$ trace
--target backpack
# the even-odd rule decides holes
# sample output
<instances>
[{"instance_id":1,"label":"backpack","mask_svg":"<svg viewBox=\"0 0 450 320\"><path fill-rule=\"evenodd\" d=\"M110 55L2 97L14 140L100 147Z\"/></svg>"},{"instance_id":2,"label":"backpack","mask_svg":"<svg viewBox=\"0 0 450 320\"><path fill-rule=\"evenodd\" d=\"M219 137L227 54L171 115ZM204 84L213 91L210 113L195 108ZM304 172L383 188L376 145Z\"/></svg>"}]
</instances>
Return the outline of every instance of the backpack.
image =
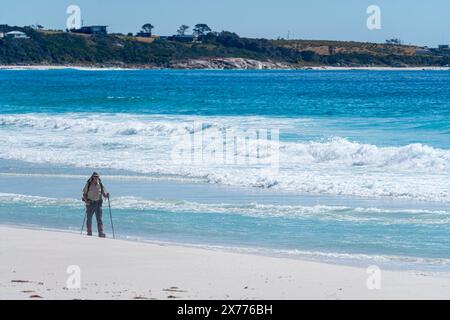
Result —
<instances>
[{"instance_id":1,"label":"backpack","mask_svg":"<svg viewBox=\"0 0 450 320\"><path fill-rule=\"evenodd\" d=\"M92 183L92 178L90 178L87 182L87 188L86 193L83 194L82 202L90 201L87 197L88 195L88 193ZM104 189L104 187L100 179L99 180L99 181L101 189L100 201L102 201L103 197Z\"/></svg>"}]
</instances>

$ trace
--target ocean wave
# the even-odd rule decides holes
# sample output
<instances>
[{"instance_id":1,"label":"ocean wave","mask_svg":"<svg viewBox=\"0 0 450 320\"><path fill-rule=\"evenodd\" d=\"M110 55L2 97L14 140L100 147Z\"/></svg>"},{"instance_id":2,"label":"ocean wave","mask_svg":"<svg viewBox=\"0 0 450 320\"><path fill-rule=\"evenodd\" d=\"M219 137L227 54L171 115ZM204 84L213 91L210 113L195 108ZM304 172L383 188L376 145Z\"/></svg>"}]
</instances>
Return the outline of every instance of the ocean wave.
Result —
<instances>
[{"instance_id":1,"label":"ocean wave","mask_svg":"<svg viewBox=\"0 0 450 320\"><path fill-rule=\"evenodd\" d=\"M0 193L0 204L24 204L36 207L64 206L76 207L79 206L79 201L72 199L63 199L44 197L10 193Z\"/></svg>"},{"instance_id":2,"label":"ocean wave","mask_svg":"<svg viewBox=\"0 0 450 320\"><path fill-rule=\"evenodd\" d=\"M32 113L28 114L12 114L0 115L0 129L21 130L27 129L42 130L48 133L66 133L87 134L96 133L106 136L112 136L130 132L134 135L149 136L156 136L177 134L181 135L212 130L223 130L231 128L244 129L291 129L300 126L307 127L312 123L312 119L269 118L253 116L240 117L236 116L219 117L209 116L144 115L126 114L102 114L80 113L66 113L62 115Z\"/></svg>"},{"instance_id":3,"label":"ocean wave","mask_svg":"<svg viewBox=\"0 0 450 320\"><path fill-rule=\"evenodd\" d=\"M450 150L437 149L429 146L418 143L399 147L378 147L374 145L352 142L346 139L340 137L336 137L324 142L296 143L287 144L282 148L295 158L287 158L297 162L307 164L336 163L343 166L358 167L364 167L371 166L379 168L394 168L415 170L450 171Z\"/></svg>"},{"instance_id":4,"label":"ocean wave","mask_svg":"<svg viewBox=\"0 0 450 320\"><path fill-rule=\"evenodd\" d=\"M170 181L184 183L200 183L204 181L200 179L191 178L187 178L179 176L173 176L165 175L167 176L144 175L110 175L103 175L103 177L109 180L118 181L144 181L148 182L157 181ZM26 177L41 178L64 179L78 179L83 181L86 179L86 175L74 174L65 174L43 173L12 173L0 172L0 177Z\"/></svg>"},{"instance_id":5,"label":"ocean wave","mask_svg":"<svg viewBox=\"0 0 450 320\"><path fill-rule=\"evenodd\" d=\"M11 129L27 129L44 130L50 132L63 132L81 134L91 134L93 133L111 135L169 135L178 132L180 134L189 133L190 128L176 123L166 122L161 119L150 120L148 121L130 116L123 115L119 118L113 115L92 115L88 116L80 115L66 115L62 116L46 115L31 114L27 115L8 115L0 116L0 127L7 127Z\"/></svg>"},{"instance_id":6,"label":"ocean wave","mask_svg":"<svg viewBox=\"0 0 450 320\"><path fill-rule=\"evenodd\" d=\"M364 223L372 223L385 225L398 224L443 225L450 224L450 211L440 210L395 209L372 208L318 205L312 206L290 205L273 205L253 203L243 205L222 203L210 204L185 201L150 200L134 197L119 197L112 199L111 204L115 210L134 211L158 211L174 213L225 214L242 215L257 218L269 217L274 218L303 219L316 219L324 221L334 221ZM83 206L81 201L74 199L60 199L8 193L0 193L0 204L17 205L25 205L36 208L41 207L68 207L77 209Z\"/></svg>"},{"instance_id":7,"label":"ocean wave","mask_svg":"<svg viewBox=\"0 0 450 320\"><path fill-rule=\"evenodd\" d=\"M66 115L62 116L30 114L31 115L6 115L0 116L0 127L45 131L49 136L61 134L98 134L100 139L117 136L132 136L141 135L147 137L167 137L190 134L197 132L207 133L214 130L224 130L235 127L244 129L256 125L265 128L273 127L269 119L249 120L239 122L236 118L221 119L202 117L190 117L181 119L176 117L148 117L129 115ZM394 167L413 170L420 169L436 171L450 171L450 150L439 149L419 143L396 147L379 147L375 145L359 143L340 137L336 137L323 141L289 142L283 140L279 150L287 155L284 161L296 162L304 165L326 163L333 163L353 167L360 167L373 166L381 168L388 167ZM278 120L276 127L289 127L289 120L282 121Z\"/></svg>"},{"instance_id":8,"label":"ocean wave","mask_svg":"<svg viewBox=\"0 0 450 320\"><path fill-rule=\"evenodd\" d=\"M369 197L386 197L427 201L450 202L450 150L437 148L420 143L391 147L373 145L350 140L343 137L311 141L291 140L272 141L267 145L273 150L279 150L279 162L274 170L251 164L270 157L257 151L255 138L247 140L251 152L239 147L234 154L238 164L208 162L194 163L180 163L171 159L174 146L192 133L201 133L205 136L229 129L274 128L287 131L299 131L311 125L311 119L274 119L258 117L147 116L118 114L72 114L56 115L34 114L0 115L0 158L21 161L79 167L98 167L129 171L141 174L176 176L192 179L200 179L208 183L263 188L286 191Z\"/></svg>"}]
</instances>

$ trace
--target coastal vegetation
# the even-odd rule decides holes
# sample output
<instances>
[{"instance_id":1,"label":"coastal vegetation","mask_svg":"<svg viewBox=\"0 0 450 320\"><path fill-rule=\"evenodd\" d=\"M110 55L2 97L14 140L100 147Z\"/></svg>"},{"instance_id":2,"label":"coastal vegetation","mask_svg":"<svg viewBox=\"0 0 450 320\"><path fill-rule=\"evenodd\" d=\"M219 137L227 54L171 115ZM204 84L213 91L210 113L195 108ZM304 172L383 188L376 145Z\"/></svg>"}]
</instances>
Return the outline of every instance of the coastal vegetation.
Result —
<instances>
[{"instance_id":1,"label":"coastal vegetation","mask_svg":"<svg viewBox=\"0 0 450 320\"><path fill-rule=\"evenodd\" d=\"M191 42L185 33L190 27L182 24L176 36L165 38L152 35L153 24L147 23L142 28L141 37L120 34L94 35L79 34L67 32L46 30L42 28L0 26L0 32L4 33L14 30L25 32L29 39L0 38L0 64L5 65L71 65L164 68L169 68L178 61L197 59L238 58L267 62L274 62L295 68L314 66L345 66L349 67L366 66L383 66L396 67L419 66L449 66L450 60L449 55L425 54L415 54L418 47L396 44L380 44L353 42L306 40L275 40L246 38L232 32L214 32L205 24L197 24L193 29L195 39ZM190 41L179 41L186 38Z\"/></svg>"}]
</instances>

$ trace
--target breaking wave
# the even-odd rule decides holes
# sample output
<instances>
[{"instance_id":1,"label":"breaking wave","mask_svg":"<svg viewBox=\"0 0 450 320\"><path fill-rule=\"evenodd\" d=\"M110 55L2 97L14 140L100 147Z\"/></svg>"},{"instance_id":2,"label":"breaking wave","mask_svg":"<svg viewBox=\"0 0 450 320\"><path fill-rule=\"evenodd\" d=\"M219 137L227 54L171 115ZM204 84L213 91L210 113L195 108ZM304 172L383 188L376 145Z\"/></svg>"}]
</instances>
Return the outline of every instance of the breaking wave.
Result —
<instances>
[{"instance_id":1,"label":"breaking wave","mask_svg":"<svg viewBox=\"0 0 450 320\"><path fill-rule=\"evenodd\" d=\"M21 115L0 115L0 158L30 162L82 167L99 167L130 171L146 174L169 175L200 179L206 182L248 187L269 188L276 190L370 197L388 197L430 201L450 202L450 150L437 148L419 143L400 146L380 146L352 141L343 137L312 141L299 138L291 139L283 138L283 132L300 132L311 124L311 119L274 119L259 117L236 117L150 116L115 114L67 114L61 115L23 114ZM227 165L212 163L191 164L174 162L170 156L175 143L192 133L213 134L232 128L246 129L251 128L280 129L282 138L279 145L272 144L279 150L279 170L263 170L259 167L246 163L238 165ZM238 157L252 160L262 155L237 153ZM250 146L255 142L250 140Z\"/></svg>"}]
</instances>

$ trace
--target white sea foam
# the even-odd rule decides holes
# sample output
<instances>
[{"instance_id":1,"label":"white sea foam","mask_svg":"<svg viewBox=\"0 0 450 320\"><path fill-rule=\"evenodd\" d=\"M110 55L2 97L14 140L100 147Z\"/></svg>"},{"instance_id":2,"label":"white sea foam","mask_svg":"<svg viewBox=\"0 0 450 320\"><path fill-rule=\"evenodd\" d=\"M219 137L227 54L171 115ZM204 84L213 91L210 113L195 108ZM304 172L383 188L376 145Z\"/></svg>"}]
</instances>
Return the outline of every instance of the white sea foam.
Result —
<instances>
[{"instance_id":1,"label":"white sea foam","mask_svg":"<svg viewBox=\"0 0 450 320\"><path fill-rule=\"evenodd\" d=\"M215 250L228 250L243 253L269 255L275 255L284 257L308 259L333 262L363 262L366 266L368 262L384 264L391 266L397 264L402 267L408 266L412 267L417 264L422 266L426 265L433 266L450 266L450 259L440 258L427 258L407 256L385 255L376 255L357 253L329 252L300 250L294 249L275 249L259 248L235 247L196 245L189 245L196 247L204 247Z\"/></svg>"},{"instance_id":2,"label":"white sea foam","mask_svg":"<svg viewBox=\"0 0 450 320\"><path fill-rule=\"evenodd\" d=\"M134 197L116 197L111 202L112 206L117 210L134 211L156 211L176 213L225 214L241 215L259 218L270 217L297 219L313 219L331 221L362 222L388 225L393 224L408 224L441 225L450 224L450 211L438 210L392 209L334 206L316 205L312 206L290 205L273 205L253 203L243 205L220 203L211 204L182 201L151 200ZM0 204L16 205L21 204L36 208L49 207L67 207L79 209L83 204L78 199L61 199L6 193L0 193Z\"/></svg>"},{"instance_id":3,"label":"white sea foam","mask_svg":"<svg viewBox=\"0 0 450 320\"><path fill-rule=\"evenodd\" d=\"M200 183L204 181L200 179L191 178L187 178L178 176L172 176L168 175L164 176L144 175L139 175L102 175L109 180L122 181L146 181L150 182L155 181L170 181L184 183ZM0 172L0 177L21 177L40 178L63 179L78 179L82 181L86 179L86 175L72 174L63 174L41 173L14 173Z\"/></svg>"},{"instance_id":4,"label":"white sea foam","mask_svg":"<svg viewBox=\"0 0 450 320\"><path fill-rule=\"evenodd\" d=\"M280 141L280 170L275 172L247 164L227 165L204 163L200 165L175 163L171 158L174 138L195 132L209 132L231 128L280 129L283 136L283 130L300 132L312 124L311 119L275 119L259 117L236 117L150 116L115 114L67 114L61 115L25 114L25 115L0 115L0 158L79 167L99 167L131 171L144 174L175 175L182 177L200 179L207 182L250 187L269 188L277 190L371 197L387 197L431 201L450 202L450 150L434 148L423 144L413 144L396 147L382 147L337 137L322 141ZM245 153L236 155L245 158ZM254 153L247 157L256 157Z\"/></svg>"}]
</instances>

